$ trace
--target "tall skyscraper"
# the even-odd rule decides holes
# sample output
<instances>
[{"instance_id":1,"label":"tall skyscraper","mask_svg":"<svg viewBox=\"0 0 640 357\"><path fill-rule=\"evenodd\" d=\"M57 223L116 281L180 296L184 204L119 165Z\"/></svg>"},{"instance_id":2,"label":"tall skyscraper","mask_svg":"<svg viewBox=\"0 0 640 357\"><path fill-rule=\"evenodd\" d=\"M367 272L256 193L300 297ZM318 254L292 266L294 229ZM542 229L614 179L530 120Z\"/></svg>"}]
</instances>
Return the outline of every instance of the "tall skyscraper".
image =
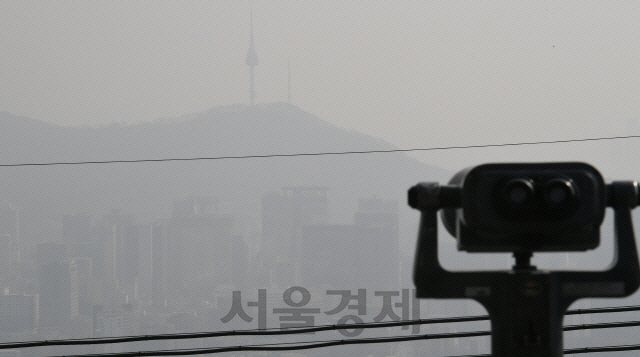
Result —
<instances>
[{"instance_id":1,"label":"tall skyscraper","mask_svg":"<svg viewBox=\"0 0 640 357\"><path fill-rule=\"evenodd\" d=\"M398 232L398 209L397 201L374 198L359 199L354 224L309 224L302 227L302 241L299 256L306 264L301 264L300 285L305 286L318 286L327 285L341 289L348 289L353 287L383 289L397 289L399 277Z\"/></svg>"},{"instance_id":2,"label":"tall skyscraper","mask_svg":"<svg viewBox=\"0 0 640 357\"><path fill-rule=\"evenodd\" d=\"M328 224L328 206L327 187L312 187L285 187L281 191L268 193L262 197L262 263L264 272L269 272L269 280L271 284L282 286L290 286L296 282L299 271L301 252L302 227L309 225Z\"/></svg>"},{"instance_id":3,"label":"tall skyscraper","mask_svg":"<svg viewBox=\"0 0 640 357\"><path fill-rule=\"evenodd\" d=\"M394 289L399 287L399 259L399 222L398 201L390 199L370 198L360 198L358 202L358 209L354 218L356 226L360 229L361 235L357 240L359 244L369 247L366 255L359 254L356 260L359 267L368 274L362 279L369 286L379 288L390 288Z\"/></svg>"},{"instance_id":4,"label":"tall skyscraper","mask_svg":"<svg viewBox=\"0 0 640 357\"><path fill-rule=\"evenodd\" d=\"M265 256L287 258L299 258L300 240L302 226L328 223L328 187L313 186L307 187L299 187L284 187L281 191L268 193L262 197L262 218L263 252Z\"/></svg>"},{"instance_id":5,"label":"tall skyscraper","mask_svg":"<svg viewBox=\"0 0 640 357\"><path fill-rule=\"evenodd\" d=\"M151 300L155 306L163 306L167 299L169 264L168 266L170 248L168 246L168 225L167 220L164 221L160 221L152 226L152 244L152 264L151 268L152 272L152 288Z\"/></svg>"},{"instance_id":6,"label":"tall skyscraper","mask_svg":"<svg viewBox=\"0 0 640 357\"><path fill-rule=\"evenodd\" d=\"M93 263L96 277L101 281L101 304L120 304L128 298L136 297L136 280L138 276L138 262L139 250L138 231L139 227L133 214L126 214L118 209L112 209L110 213L104 216L101 224L95 226L94 233L97 247L100 253Z\"/></svg>"},{"instance_id":7,"label":"tall skyscraper","mask_svg":"<svg viewBox=\"0 0 640 357\"><path fill-rule=\"evenodd\" d=\"M254 68L258 63L258 59L256 51L254 47L253 25L253 21L252 12L251 13L251 18L250 41L250 45L246 59L246 63L250 68L250 104L253 105L255 104L255 100L256 92L255 94L254 75Z\"/></svg>"},{"instance_id":8,"label":"tall skyscraper","mask_svg":"<svg viewBox=\"0 0 640 357\"><path fill-rule=\"evenodd\" d=\"M19 236L19 210L9 205L0 203L0 276L3 276L2 272L6 272L10 271L12 265L20 262L21 258L21 244Z\"/></svg>"},{"instance_id":9,"label":"tall skyscraper","mask_svg":"<svg viewBox=\"0 0 640 357\"><path fill-rule=\"evenodd\" d=\"M175 293L207 284L217 285L233 283L232 264L232 250L234 219L232 215L215 212L215 207L207 211L206 204L193 206L191 211L177 209L174 203L174 212L168 223L167 241L168 247L171 247L165 264L169 264L168 280L172 286L171 290ZM207 197L193 199L189 198L185 202L208 202Z\"/></svg>"},{"instance_id":10,"label":"tall skyscraper","mask_svg":"<svg viewBox=\"0 0 640 357\"><path fill-rule=\"evenodd\" d=\"M76 263L72 259L60 262L55 262L39 266L38 273L40 325L50 327L67 328L72 319L78 315L78 272Z\"/></svg>"},{"instance_id":11,"label":"tall skyscraper","mask_svg":"<svg viewBox=\"0 0 640 357\"><path fill-rule=\"evenodd\" d=\"M172 216L168 219L159 221L153 225L151 235L151 291L153 304L158 306L177 301L191 294L201 294L218 285L235 283L233 272L238 270L236 259L246 263L246 257L234 255L233 244L235 239L241 239L234 235L234 217L228 214L223 214L217 210L217 200L212 197L200 196L202 197L191 197L174 201Z\"/></svg>"},{"instance_id":12,"label":"tall skyscraper","mask_svg":"<svg viewBox=\"0 0 640 357\"><path fill-rule=\"evenodd\" d=\"M39 295L29 295L5 294L0 290L0 329L4 334L8 331L18 331L33 330L37 328L39 323Z\"/></svg>"},{"instance_id":13,"label":"tall skyscraper","mask_svg":"<svg viewBox=\"0 0 640 357\"><path fill-rule=\"evenodd\" d=\"M19 210L9 205L0 204L0 236L4 236L12 246L18 246L20 242L19 239Z\"/></svg>"}]
</instances>

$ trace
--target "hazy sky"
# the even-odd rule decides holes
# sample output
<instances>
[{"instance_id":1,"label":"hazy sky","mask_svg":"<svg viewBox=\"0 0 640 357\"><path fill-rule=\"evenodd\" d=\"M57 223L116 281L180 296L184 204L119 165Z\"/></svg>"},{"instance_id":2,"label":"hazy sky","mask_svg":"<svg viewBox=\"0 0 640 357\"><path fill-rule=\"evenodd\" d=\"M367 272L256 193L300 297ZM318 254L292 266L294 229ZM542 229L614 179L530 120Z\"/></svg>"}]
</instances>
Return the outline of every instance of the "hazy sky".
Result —
<instances>
[{"instance_id":1,"label":"hazy sky","mask_svg":"<svg viewBox=\"0 0 640 357\"><path fill-rule=\"evenodd\" d=\"M640 134L638 120L640 111L640 3L595 1L477 2L427 1L249 1L93 1L1 1L0 11L0 110L63 125L99 125L114 122L130 123L203 111L215 106L248 102L249 71L245 61L249 40L250 6L254 14L255 44L259 60L256 72L257 102L287 101L287 60L291 61L293 103L333 124L376 136L404 148L515 142ZM570 159L589 160L611 171L621 165L609 162L630 143L612 143L423 153L419 159L454 169L480 161ZM598 157L594 152L611 151Z\"/></svg>"}]
</instances>

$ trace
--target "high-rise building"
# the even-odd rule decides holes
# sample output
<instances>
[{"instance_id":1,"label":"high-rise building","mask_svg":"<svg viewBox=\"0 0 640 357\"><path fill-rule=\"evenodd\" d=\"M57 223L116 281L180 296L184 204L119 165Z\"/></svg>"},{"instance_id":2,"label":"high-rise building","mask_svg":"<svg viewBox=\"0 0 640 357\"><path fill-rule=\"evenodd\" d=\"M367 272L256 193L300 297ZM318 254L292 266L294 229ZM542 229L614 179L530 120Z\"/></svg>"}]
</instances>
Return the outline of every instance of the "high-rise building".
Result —
<instances>
[{"instance_id":1,"label":"high-rise building","mask_svg":"<svg viewBox=\"0 0 640 357\"><path fill-rule=\"evenodd\" d=\"M173 215L168 219L160 221L153 225L151 236L152 265L151 280L152 300L154 304L162 306L165 302L172 302L184 294L198 294L197 290L203 292L221 284L234 284L234 272L241 270L236 261L234 264L234 240L243 238L234 235L234 216L217 211L217 201L211 197L190 197L185 199L175 201L173 205ZM247 261L246 257L237 257L241 261ZM243 252L236 248L235 252Z\"/></svg>"},{"instance_id":2,"label":"high-rise building","mask_svg":"<svg viewBox=\"0 0 640 357\"><path fill-rule=\"evenodd\" d=\"M307 225L302 228L302 246L300 257L305 263L300 266L301 271L299 284L308 287L330 286L337 289L366 288L359 272L360 268L357 260L358 256L365 253L370 247L361 247L363 234L361 227L351 224L319 224L317 225Z\"/></svg>"},{"instance_id":3,"label":"high-rise building","mask_svg":"<svg viewBox=\"0 0 640 357\"><path fill-rule=\"evenodd\" d=\"M152 287L153 265L153 229L152 225L138 225L138 247L137 262L138 266L137 271L137 283L139 297L146 301L152 300Z\"/></svg>"},{"instance_id":4,"label":"high-rise building","mask_svg":"<svg viewBox=\"0 0 640 357\"><path fill-rule=\"evenodd\" d=\"M270 283L281 286L290 286L296 282L300 273L302 234L302 230L304 226L328 223L328 206L327 187L285 187L281 191L269 193L262 197L262 244L261 255L263 259L263 270L269 272Z\"/></svg>"},{"instance_id":5,"label":"high-rise building","mask_svg":"<svg viewBox=\"0 0 640 357\"><path fill-rule=\"evenodd\" d=\"M374 199L359 199L359 209L355 216L355 224L314 224L302 226L302 247L299 257L306 262L301 267L301 284L308 286L317 286L328 285L338 289L370 288L396 289L399 285L399 243L397 201Z\"/></svg>"},{"instance_id":6,"label":"high-rise building","mask_svg":"<svg viewBox=\"0 0 640 357\"><path fill-rule=\"evenodd\" d=\"M300 249L301 230L303 226L328 223L328 187L284 187L281 191L269 193L262 197L262 220L263 250L265 254L272 257L291 258L297 257Z\"/></svg>"},{"instance_id":7,"label":"high-rise building","mask_svg":"<svg viewBox=\"0 0 640 357\"><path fill-rule=\"evenodd\" d=\"M19 230L19 210L8 204L0 204L0 278L3 272L7 272L12 270L12 265L19 263L21 260L21 244Z\"/></svg>"},{"instance_id":8,"label":"high-rise building","mask_svg":"<svg viewBox=\"0 0 640 357\"><path fill-rule=\"evenodd\" d=\"M0 205L0 236L5 236L5 239L9 241L11 245L18 247L20 243L19 234L19 210L10 205L6 205L2 204L4 205Z\"/></svg>"},{"instance_id":9,"label":"high-rise building","mask_svg":"<svg viewBox=\"0 0 640 357\"><path fill-rule=\"evenodd\" d=\"M16 264L20 263L21 259L19 247L11 243L11 236L7 234L0 234L0 281L7 277L15 268Z\"/></svg>"},{"instance_id":10,"label":"high-rise building","mask_svg":"<svg viewBox=\"0 0 640 357\"><path fill-rule=\"evenodd\" d=\"M210 213L185 215L173 216L169 219L168 226L167 245L172 248L167 256L169 266L168 273L172 276L168 279L173 285L174 292L180 289L193 288L204 284L214 286L220 284L233 284L232 266L233 258L232 252L233 242L234 217L230 214Z\"/></svg>"},{"instance_id":11,"label":"high-rise building","mask_svg":"<svg viewBox=\"0 0 640 357\"><path fill-rule=\"evenodd\" d=\"M139 237L142 232L142 225L128 225L120 227L121 231L117 233L117 241L116 276L118 281L121 286L133 287L135 284L138 277L139 259Z\"/></svg>"},{"instance_id":12,"label":"high-rise building","mask_svg":"<svg viewBox=\"0 0 640 357\"><path fill-rule=\"evenodd\" d=\"M67 328L73 318L77 316L79 311L78 300L78 272L75 260L65 260L67 261L56 262L40 265L38 271L39 301L40 325L50 327Z\"/></svg>"},{"instance_id":13,"label":"high-rise building","mask_svg":"<svg viewBox=\"0 0 640 357\"><path fill-rule=\"evenodd\" d=\"M167 300L168 296L168 275L169 247L167 222L165 221L155 223L152 227L151 239L152 251L152 267L151 288L152 292L151 299L155 306L163 306Z\"/></svg>"},{"instance_id":14,"label":"high-rise building","mask_svg":"<svg viewBox=\"0 0 640 357\"><path fill-rule=\"evenodd\" d=\"M96 231L97 244L101 253L100 262L95 262L96 270L100 275L102 283L102 302L106 304L115 304L122 303L128 298L136 297L136 282L138 270L138 256L139 252L138 231L139 227L136 223L135 216L131 214L125 214L114 208L110 213L103 218L103 222Z\"/></svg>"},{"instance_id":15,"label":"high-rise building","mask_svg":"<svg viewBox=\"0 0 640 357\"><path fill-rule=\"evenodd\" d=\"M235 235L231 237L231 242L230 246L232 259L231 260L232 281L237 288L243 287L248 282L249 256L248 248L241 235Z\"/></svg>"},{"instance_id":16,"label":"high-rise building","mask_svg":"<svg viewBox=\"0 0 640 357\"><path fill-rule=\"evenodd\" d=\"M92 307L98 299L97 298L98 289L96 289L97 285L93 278L92 269L92 259L87 257L76 257L72 259L76 263L78 274L78 309L80 314L86 315L90 315L92 311Z\"/></svg>"},{"instance_id":17,"label":"high-rise building","mask_svg":"<svg viewBox=\"0 0 640 357\"><path fill-rule=\"evenodd\" d=\"M25 331L37 329L39 322L39 295L31 295L3 294L0 294L0 330L5 331Z\"/></svg>"},{"instance_id":18,"label":"high-rise building","mask_svg":"<svg viewBox=\"0 0 640 357\"><path fill-rule=\"evenodd\" d=\"M363 198L358 200L358 209L354 218L356 226L360 227L362 235L357 244L363 248L357 256L360 269L364 272L365 279L369 279L367 286L379 288L398 288L400 283L399 225L398 201L394 200L388 200L377 198Z\"/></svg>"}]
</instances>

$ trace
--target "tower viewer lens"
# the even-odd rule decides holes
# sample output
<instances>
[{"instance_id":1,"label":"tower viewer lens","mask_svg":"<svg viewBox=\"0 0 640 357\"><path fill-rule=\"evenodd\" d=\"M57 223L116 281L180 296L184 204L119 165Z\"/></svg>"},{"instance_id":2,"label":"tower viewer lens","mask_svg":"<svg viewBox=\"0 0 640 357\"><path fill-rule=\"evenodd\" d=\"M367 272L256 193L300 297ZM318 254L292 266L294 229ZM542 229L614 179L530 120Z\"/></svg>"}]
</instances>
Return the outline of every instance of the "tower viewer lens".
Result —
<instances>
[{"instance_id":1,"label":"tower viewer lens","mask_svg":"<svg viewBox=\"0 0 640 357\"><path fill-rule=\"evenodd\" d=\"M532 197L534 192L534 188L531 182L526 179L520 178L518 179L514 179L506 183L503 192L503 197L507 200L508 204L516 207L520 207L526 204L530 201Z\"/></svg>"},{"instance_id":2,"label":"tower viewer lens","mask_svg":"<svg viewBox=\"0 0 640 357\"><path fill-rule=\"evenodd\" d=\"M559 208L563 207L569 204L574 200L576 196L576 192L574 187L571 181L560 178L556 178L558 179L553 179L546 183L545 188L545 199L548 204L552 207Z\"/></svg>"}]
</instances>

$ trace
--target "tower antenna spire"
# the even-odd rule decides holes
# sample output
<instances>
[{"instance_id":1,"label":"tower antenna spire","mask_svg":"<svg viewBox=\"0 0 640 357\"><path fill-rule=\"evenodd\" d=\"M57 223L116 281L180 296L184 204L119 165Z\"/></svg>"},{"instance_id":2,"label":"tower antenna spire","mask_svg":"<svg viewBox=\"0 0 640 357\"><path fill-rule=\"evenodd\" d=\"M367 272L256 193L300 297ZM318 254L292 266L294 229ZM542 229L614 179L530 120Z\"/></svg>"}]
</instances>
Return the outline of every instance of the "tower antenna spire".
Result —
<instances>
[{"instance_id":1,"label":"tower antenna spire","mask_svg":"<svg viewBox=\"0 0 640 357\"><path fill-rule=\"evenodd\" d=\"M254 106L255 102L255 97L254 70L255 67L258 63L258 59L256 51L254 45L253 22L252 9L250 11L250 43L249 48L246 59L246 63L250 68L250 91L249 95L250 99L250 105Z\"/></svg>"}]
</instances>

